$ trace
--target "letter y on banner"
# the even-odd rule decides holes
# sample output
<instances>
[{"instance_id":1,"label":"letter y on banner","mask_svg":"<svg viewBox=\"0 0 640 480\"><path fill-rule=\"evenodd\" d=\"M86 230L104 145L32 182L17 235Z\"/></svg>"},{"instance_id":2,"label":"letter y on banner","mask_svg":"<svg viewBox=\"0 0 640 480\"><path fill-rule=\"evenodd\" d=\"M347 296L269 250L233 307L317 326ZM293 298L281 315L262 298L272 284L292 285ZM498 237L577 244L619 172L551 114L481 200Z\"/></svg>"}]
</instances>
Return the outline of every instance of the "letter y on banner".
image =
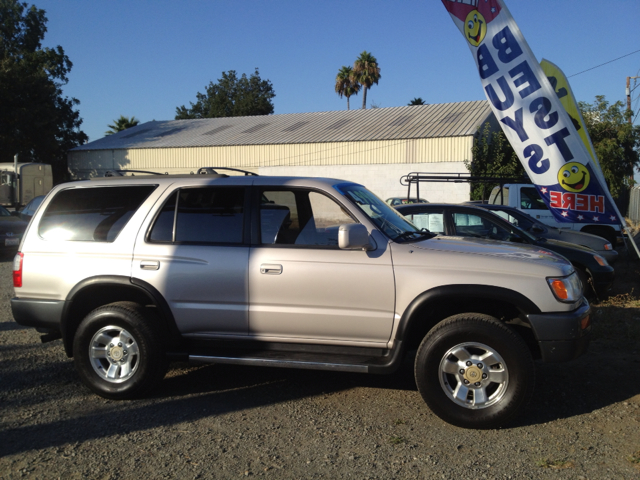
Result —
<instances>
[{"instance_id":1,"label":"letter y on banner","mask_svg":"<svg viewBox=\"0 0 640 480\"><path fill-rule=\"evenodd\" d=\"M502 0L441 0L465 38L473 55L485 93L504 132L528 174L555 218L558 222L621 224L623 220L590 154L511 15Z\"/></svg>"}]
</instances>

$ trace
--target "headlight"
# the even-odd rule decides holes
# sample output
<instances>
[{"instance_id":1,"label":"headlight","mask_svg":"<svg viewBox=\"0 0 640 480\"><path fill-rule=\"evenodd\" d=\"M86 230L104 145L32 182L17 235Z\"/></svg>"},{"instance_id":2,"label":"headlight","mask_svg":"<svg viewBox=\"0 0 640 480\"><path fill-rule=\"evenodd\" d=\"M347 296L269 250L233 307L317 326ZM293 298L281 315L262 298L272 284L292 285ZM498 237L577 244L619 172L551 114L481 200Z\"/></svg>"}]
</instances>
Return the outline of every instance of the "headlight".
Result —
<instances>
[{"instance_id":1,"label":"headlight","mask_svg":"<svg viewBox=\"0 0 640 480\"><path fill-rule=\"evenodd\" d=\"M602 257L598 255L594 255L594 258L599 265L605 267L603 266L608 266L608 264L606 260Z\"/></svg>"},{"instance_id":2,"label":"headlight","mask_svg":"<svg viewBox=\"0 0 640 480\"><path fill-rule=\"evenodd\" d=\"M556 299L562 302L571 303L578 301L582 296L583 287L576 273L575 272L567 277L559 277L561 278L553 277L547 278L547 281Z\"/></svg>"}]
</instances>

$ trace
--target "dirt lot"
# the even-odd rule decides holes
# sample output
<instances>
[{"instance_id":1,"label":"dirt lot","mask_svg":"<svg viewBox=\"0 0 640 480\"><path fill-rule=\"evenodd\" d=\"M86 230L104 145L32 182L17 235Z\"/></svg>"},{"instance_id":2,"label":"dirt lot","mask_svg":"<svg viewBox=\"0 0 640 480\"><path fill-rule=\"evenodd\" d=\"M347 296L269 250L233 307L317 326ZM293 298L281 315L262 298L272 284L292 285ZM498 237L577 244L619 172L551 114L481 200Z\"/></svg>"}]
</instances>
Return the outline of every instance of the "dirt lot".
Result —
<instances>
[{"instance_id":1,"label":"dirt lot","mask_svg":"<svg viewBox=\"0 0 640 480\"><path fill-rule=\"evenodd\" d=\"M587 355L566 365L538 365L536 391L532 402L516 425L501 430L471 431L446 425L430 412L415 389L410 362L395 376L369 376L355 374L225 366L195 367L177 364L151 399L119 402L107 401L92 394L80 384L71 360L65 356L60 340L42 345L36 332L13 323L8 304L12 293L10 261L0 262L0 479L31 478L93 479L164 478L230 478L260 476L275 478L459 478L640 479L640 262L622 258L616 265L618 279L611 300L594 304L594 340Z\"/></svg>"}]
</instances>

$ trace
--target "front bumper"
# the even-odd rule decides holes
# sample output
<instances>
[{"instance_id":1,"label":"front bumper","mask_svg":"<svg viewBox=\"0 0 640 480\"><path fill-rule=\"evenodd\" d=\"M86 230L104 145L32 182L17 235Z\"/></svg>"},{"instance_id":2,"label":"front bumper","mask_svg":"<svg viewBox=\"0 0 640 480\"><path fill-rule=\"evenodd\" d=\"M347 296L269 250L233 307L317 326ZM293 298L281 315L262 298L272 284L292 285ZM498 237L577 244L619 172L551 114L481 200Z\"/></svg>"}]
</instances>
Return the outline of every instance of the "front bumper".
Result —
<instances>
[{"instance_id":1,"label":"front bumper","mask_svg":"<svg viewBox=\"0 0 640 480\"><path fill-rule=\"evenodd\" d=\"M550 363L569 361L578 357L587 351L591 333L591 324L590 320L591 308L585 299L584 303L572 312L567 312L527 315L539 345L543 362Z\"/></svg>"}]
</instances>

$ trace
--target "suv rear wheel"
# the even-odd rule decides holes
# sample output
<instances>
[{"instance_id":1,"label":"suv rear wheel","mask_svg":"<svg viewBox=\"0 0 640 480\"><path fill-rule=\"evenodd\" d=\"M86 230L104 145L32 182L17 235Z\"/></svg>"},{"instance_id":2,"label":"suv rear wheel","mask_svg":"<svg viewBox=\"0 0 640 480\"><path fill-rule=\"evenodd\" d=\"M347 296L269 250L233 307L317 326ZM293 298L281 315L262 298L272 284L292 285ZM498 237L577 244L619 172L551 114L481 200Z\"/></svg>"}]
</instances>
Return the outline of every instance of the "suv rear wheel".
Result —
<instances>
[{"instance_id":1,"label":"suv rear wheel","mask_svg":"<svg viewBox=\"0 0 640 480\"><path fill-rule=\"evenodd\" d=\"M452 316L442 321L425 336L418 350L415 362L415 375L417 387L425 401L434 413L447 422L464 428L495 428L511 420L531 398L534 385L535 369L530 351L522 338L508 327L494 318L486 315L470 313Z\"/></svg>"},{"instance_id":2,"label":"suv rear wheel","mask_svg":"<svg viewBox=\"0 0 640 480\"><path fill-rule=\"evenodd\" d=\"M100 307L92 311L81 323L74 338L73 350L75 365L84 383L93 391L103 397L113 399L125 399L141 396L158 384L165 375L168 365L162 346L162 339L157 330L158 325L152 325L149 314L140 305L130 302L119 302Z\"/></svg>"}]
</instances>

